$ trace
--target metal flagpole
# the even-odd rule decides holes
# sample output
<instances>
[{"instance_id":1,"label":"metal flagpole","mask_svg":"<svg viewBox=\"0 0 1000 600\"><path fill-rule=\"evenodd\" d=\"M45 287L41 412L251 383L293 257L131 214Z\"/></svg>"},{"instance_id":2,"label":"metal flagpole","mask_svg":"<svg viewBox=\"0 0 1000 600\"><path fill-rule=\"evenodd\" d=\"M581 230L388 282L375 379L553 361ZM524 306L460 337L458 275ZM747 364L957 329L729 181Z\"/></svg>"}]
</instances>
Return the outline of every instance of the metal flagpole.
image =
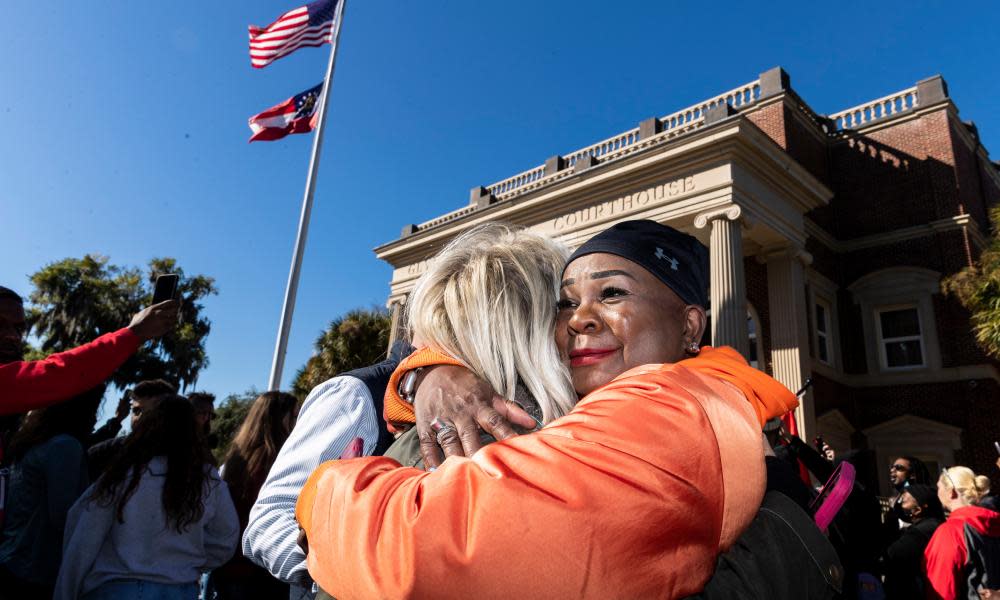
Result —
<instances>
[{"instance_id":1,"label":"metal flagpole","mask_svg":"<svg viewBox=\"0 0 1000 600\"><path fill-rule=\"evenodd\" d=\"M274 353L269 381L268 390L279 390L289 334L294 308L302 261L308 230L319 163L326 117L336 58L346 5L346 0L339 0L336 30L330 54L322 93L312 151L294 251L282 309L281 319Z\"/></svg>"}]
</instances>

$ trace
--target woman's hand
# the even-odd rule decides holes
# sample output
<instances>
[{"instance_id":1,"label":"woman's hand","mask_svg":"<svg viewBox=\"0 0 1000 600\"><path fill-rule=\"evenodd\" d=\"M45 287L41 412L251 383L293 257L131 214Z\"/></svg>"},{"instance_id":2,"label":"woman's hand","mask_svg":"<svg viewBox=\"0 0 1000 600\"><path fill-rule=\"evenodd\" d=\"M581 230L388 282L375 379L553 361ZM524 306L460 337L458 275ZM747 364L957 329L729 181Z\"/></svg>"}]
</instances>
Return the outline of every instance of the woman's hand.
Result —
<instances>
[{"instance_id":1,"label":"woman's hand","mask_svg":"<svg viewBox=\"0 0 1000 600\"><path fill-rule=\"evenodd\" d=\"M438 450L439 446L445 458L452 456L471 456L481 447L480 428L498 440L508 439L517 435L512 423L532 430L536 425L534 419L518 406L495 394L491 386L463 367L440 365L426 370L417 388L414 400L414 409L421 453L426 469L437 468L442 462Z\"/></svg>"}]
</instances>

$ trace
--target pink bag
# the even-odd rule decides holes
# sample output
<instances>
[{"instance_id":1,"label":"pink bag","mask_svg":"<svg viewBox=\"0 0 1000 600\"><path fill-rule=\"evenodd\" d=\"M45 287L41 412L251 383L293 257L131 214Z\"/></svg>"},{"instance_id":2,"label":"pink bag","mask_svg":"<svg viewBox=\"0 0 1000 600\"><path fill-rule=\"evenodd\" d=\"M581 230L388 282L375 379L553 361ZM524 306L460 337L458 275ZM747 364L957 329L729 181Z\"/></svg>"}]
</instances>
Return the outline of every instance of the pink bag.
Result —
<instances>
[{"instance_id":1,"label":"pink bag","mask_svg":"<svg viewBox=\"0 0 1000 600\"><path fill-rule=\"evenodd\" d=\"M810 505L810 509L819 528L823 533L827 533L830 524L846 501L852 491L856 475L855 467L846 461L840 463L826 483L821 489L819 494Z\"/></svg>"}]
</instances>

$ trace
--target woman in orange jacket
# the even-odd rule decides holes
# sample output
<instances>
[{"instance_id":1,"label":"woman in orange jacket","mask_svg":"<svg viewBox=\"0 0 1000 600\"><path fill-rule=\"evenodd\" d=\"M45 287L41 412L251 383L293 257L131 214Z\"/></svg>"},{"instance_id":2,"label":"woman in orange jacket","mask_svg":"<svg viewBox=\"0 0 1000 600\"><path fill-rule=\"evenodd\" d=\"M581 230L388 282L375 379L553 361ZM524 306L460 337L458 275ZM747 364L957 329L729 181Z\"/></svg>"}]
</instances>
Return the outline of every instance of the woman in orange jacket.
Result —
<instances>
[{"instance_id":1,"label":"woman in orange jacket","mask_svg":"<svg viewBox=\"0 0 1000 600\"><path fill-rule=\"evenodd\" d=\"M696 239L648 220L622 223L588 241L571 258L561 278L555 340L581 400L572 411L537 432L487 446L470 458L451 458L430 474L381 458L325 463L313 474L300 497L296 513L309 541L309 573L334 597L510 597L679 597L698 592L710 575L717 555L731 544L754 516L764 491L762 421L794 408L796 400L786 388L750 366L732 349L697 348L705 326L707 251ZM426 350L401 364L402 371L428 364ZM453 424L439 423L439 433L446 434ZM386 412L406 409L390 402Z\"/></svg>"}]
</instances>

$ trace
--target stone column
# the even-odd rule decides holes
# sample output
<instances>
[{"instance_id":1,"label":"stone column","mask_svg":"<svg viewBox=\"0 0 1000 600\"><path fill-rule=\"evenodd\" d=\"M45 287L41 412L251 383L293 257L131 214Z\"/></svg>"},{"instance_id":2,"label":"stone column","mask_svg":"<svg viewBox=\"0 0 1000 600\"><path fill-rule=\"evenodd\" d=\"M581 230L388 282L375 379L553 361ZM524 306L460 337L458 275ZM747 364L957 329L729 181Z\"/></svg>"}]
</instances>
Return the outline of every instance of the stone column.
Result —
<instances>
[{"instance_id":1,"label":"stone column","mask_svg":"<svg viewBox=\"0 0 1000 600\"><path fill-rule=\"evenodd\" d=\"M799 247L792 246L766 255L771 342L771 360L773 376L793 392L797 392L811 374L808 331L808 308L805 287L804 266L811 263L811 256ZM801 399L800 407L796 411L796 420L800 428L799 436L806 440L815 432L815 413L811 392Z\"/></svg>"},{"instance_id":2,"label":"stone column","mask_svg":"<svg viewBox=\"0 0 1000 600\"><path fill-rule=\"evenodd\" d=\"M402 312L407 296L402 296L389 299L389 307L391 318L388 346L390 350L396 340L401 339L404 333L403 330L404 325Z\"/></svg>"},{"instance_id":3,"label":"stone column","mask_svg":"<svg viewBox=\"0 0 1000 600\"><path fill-rule=\"evenodd\" d=\"M749 357L749 343L747 326L746 291L743 259L741 221L742 209L735 204L727 207L697 215L694 222L698 229L704 228L711 222L710 247L710 283L712 342L713 346L727 345L733 347L745 357Z\"/></svg>"}]
</instances>

